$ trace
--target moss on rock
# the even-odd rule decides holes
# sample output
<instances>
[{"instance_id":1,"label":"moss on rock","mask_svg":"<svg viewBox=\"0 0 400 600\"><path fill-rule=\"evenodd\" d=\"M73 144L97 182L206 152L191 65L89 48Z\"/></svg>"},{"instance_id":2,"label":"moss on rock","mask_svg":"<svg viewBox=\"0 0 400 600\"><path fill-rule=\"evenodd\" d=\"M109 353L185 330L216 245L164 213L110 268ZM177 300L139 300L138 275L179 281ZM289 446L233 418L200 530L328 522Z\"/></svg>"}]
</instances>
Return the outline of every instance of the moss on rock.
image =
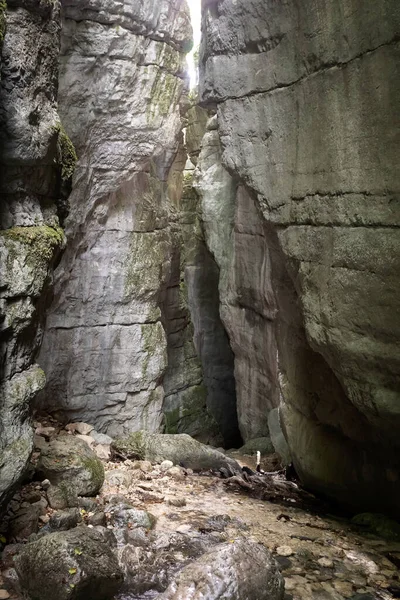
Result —
<instances>
[{"instance_id":1,"label":"moss on rock","mask_svg":"<svg viewBox=\"0 0 400 600\"><path fill-rule=\"evenodd\" d=\"M134 458L140 460L145 458L145 440L144 431L138 431L131 434L123 438L119 438L113 441L112 446L117 453L127 457Z\"/></svg>"},{"instance_id":2,"label":"moss on rock","mask_svg":"<svg viewBox=\"0 0 400 600\"><path fill-rule=\"evenodd\" d=\"M90 472L91 476L91 480L96 488L100 490L104 482L105 477L105 473L103 464L98 458L94 456L93 458L87 457L82 458L82 464L86 470Z\"/></svg>"},{"instance_id":3,"label":"moss on rock","mask_svg":"<svg viewBox=\"0 0 400 600\"><path fill-rule=\"evenodd\" d=\"M50 259L54 248L62 244L64 239L64 235L63 230L59 227L52 227L45 225L39 225L41 226L15 227L0 232L4 237L20 243L29 244L38 256Z\"/></svg>"},{"instance_id":4,"label":"moss on rock","mask_svg":"<svg viewBox=\"0 0 400 600\"><path fill-rule=\"evenodd\" d=\"M57 141L58 161L61 167L61 179L64 181L71 179L74 173L77 161L77 156L75 148L73 144L61 123L59 123L54 127L54 131L57 133L58 137Z\"/></svg>"},{"instance_id":5,"label":"moss on rock","mask_svg":"<svg viewBox=\"0 0 400 600\"><path fill-rule=\"evenodd\" d=\"M0 0L0 51L4 39L6 28L6 11L7 5L5 1L6 0Z\"/></svg>"}]
</instances>

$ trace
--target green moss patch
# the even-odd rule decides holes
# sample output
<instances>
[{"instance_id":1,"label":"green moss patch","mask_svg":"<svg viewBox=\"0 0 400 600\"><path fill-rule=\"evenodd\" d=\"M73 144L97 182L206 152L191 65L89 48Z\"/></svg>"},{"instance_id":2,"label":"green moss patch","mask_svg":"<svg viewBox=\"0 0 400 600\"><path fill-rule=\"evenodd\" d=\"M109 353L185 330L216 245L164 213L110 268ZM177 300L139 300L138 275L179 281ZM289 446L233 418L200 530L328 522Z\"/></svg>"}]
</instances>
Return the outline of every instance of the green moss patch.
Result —
<instances>
[{"instance_id":1,"label":"green moss patch","mask_svg":"<svg viewBox=\"0 0 400 600\"><path fill-rule=\"evenodd\" d=\"M6 0L0 0L0 48L1 50L1 46L4 39L6 28L6 11L7 5L5 1Z\"/></svg>"},{"instance_id":2,"label":"green moss patch","mask_svg":"<svg viewBox=\"0 0 400 600\"><path fill-rule=\"evenodd\" d=\"M64 241L64 234L61 227L52 227L45 225L40 226L24 227L15 227L0 232L0 234L4 239L13 242L17 242L29 246L29 258L36 264L44 263L48 264L52 258L56 249L61 247Z\"/></svg>"},{"instance_id":3,"label":"green moss patch","mask_svg":"<svg viewBox=\"0 0 400 600\"><path fill-rule=\"evenodd\" d=\"M67 181L73 177L77 161L77 155L73 144L61 123L54 127L55 132L58 134L57 146L58 156L58 161L61 167L61 177L63 181Z\"/></svg>"}]
</instances>

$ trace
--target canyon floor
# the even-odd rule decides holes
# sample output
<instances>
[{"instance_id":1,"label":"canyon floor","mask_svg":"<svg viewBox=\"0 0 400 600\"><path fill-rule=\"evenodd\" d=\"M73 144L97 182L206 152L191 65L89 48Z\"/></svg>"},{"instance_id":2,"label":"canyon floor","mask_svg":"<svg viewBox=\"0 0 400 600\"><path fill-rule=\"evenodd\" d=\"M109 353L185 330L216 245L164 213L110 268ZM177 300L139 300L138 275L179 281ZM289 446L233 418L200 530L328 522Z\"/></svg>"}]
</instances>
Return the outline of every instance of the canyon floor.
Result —
<instances>
[{"instance_id":1,"label":"canyon floor","mask_svg":"<svg viewBox=\"0 0 400 600\"><path fill-rule=\"evenodd\" d=\"M120 547L120 561L129 561L131 572L135 562L138 570L143 569L142 578L152 579L154 585L133 594L127 591L120 593L115 600L133 600L157 598L170 574L185 562L186 558L179 549L170 547L170 535L181 534L204 545L232 541L244 536L260 542L275 556L285 580L285 600L387 600L400 597L400 583L398 567L400 563L400 541L390 541L369 532L363 532L345 517L327 514L326 505L311 496L312 511L309 503L296 499L297 487L294 483L286 484L282 472L267 476L274 498L273 502L252 497L250 491L211 474L195 474L191 470L176 466L154 465L147 461L120 460L104 461L106 478L99 495L79 510L82 520L80 525L91 527L101 523L112 531L115 527L106 507L113 501L125 502L138 509L147 511L155 517L153 530L146 533L152 537L152 554L148 552L147 542L139 539L134 531L130 547L135 552L125 553L124 547ZM4 548L0 587L0 598L20 599L13 572L13 555L18 552L19 544L13 540ZM33 481L22 488L14 498L13 510L46 493L38 482ZM57 511L47 506L40 519L42 528ZM236 460L243 465L254 467L254 458L235 455ZM293 498L282 490L291 488L294 493ZM157 558L154 549L162 556ZM153 563L149 568L149 556Z\"/></svg>"}]
</instances>

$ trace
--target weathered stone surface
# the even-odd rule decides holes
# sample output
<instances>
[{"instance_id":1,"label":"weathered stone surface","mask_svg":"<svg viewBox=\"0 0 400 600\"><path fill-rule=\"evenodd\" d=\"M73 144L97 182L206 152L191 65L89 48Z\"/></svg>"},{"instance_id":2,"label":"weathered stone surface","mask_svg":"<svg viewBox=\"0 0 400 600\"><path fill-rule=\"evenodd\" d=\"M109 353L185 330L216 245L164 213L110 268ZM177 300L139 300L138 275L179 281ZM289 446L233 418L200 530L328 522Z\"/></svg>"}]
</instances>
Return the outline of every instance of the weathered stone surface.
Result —
<instances>
[{"instance_id":1,"label":"weathered stone surface","mask_svg":"<svg viewBox=\"0 0 400 600\"><path fill-rule=\"evenodd\" d=\"M222 600L228 598L232 600L281 600L284 595L284 586L283 579L273 559L264 546L243 538L220 546L209 552L182 570L164 593L159 596L160 600L185 600L189 598L196 600L207 598L207 600Z\"/></svg>"},{"instance_id":2,"label":"weathered stone surface","mask_svg":"<svg viewBox=\"0 0 400 600\"><path fill-rule=\"evenodd\" d=\"M40 345L46 302L46 295L50 290L52 267L65 240L56 214L65 196L67 181L63 181L63 160L59 118L57 112L57 94L58 54L60 23L58 2L44 3L12 0L0 6L0 36L1 58L0 97L0 324L0 506L5 503L26 468L33 446L33 433L30 417L30 407L37 393L45 384L44 372L35 364L35 356Z\"/></svg>"},{"instance_id":3,"label":"weathered stone surface","mask_svg":"<svg viewBox=\"0 0 400 600\"><path fill-rule=\"evenodd\" d=\"M116 558L110 546L110 539L111 533L104 529L102 531L81 527L70 531L53 533L24 546L15 560L15 565L22 588L28 593L30 597L39 600L65 600L72 598L79 600L86 600L90 597L94 597L100 600L111 600L118 591L122 583L122 574Z\"/></svg>"},{"instance_id":4,"label":"weathered stone surface","mask_svg":"<svg viewBox=\"0 0 400 600\"><path fill-rule=\"evenodd\" d=\"M68 493L72 491L77 495L84 496L93 496L98 493L104 481L104 468L102 463L85 442L74 436L61 436L51 442L42 450L39 462L37 467L37 471L42 478L46 478L54 485Z\"/></svg>"},{"instance_id":5,"label":"weathered stone surface","mask_svg":"<svg viewBox=\"0 0 400 600\"><path fill-rule=\"evenodd\" d=\"M190 468L195 471L225 468L233 473L242 471L236 461L227 457L220 452L195 440L186 434L179 434L175 435L167 434L154 434L144 431L140 431L131 434L124 438L119 438L114 441L112 446L116 451L124 456L139 459L146 459L153 462L161 463L166 460L170 460L176 465L181 465L186 468Z\"/></svg>"},{"instance_id":6,"label":"weathered stone surface","mask_svg":"<svg viewBox=\"0 0 400 600\"><path fill-rule=\"evenodd\" d=\"M243 186L239 186L224 168L221 162L221 148L217 128L217 120L215 116L209 121L198 163L196 187L201 197L201 212L206 242L219 268L219 277L214 277L214 290L219 289L221 319L227 332L234 355L234 368L236 388L237 414L240 430L244 441L268 435L267 412L278 404L277 371L275 360L277 351L274 333L275 301L271 285L268 281L271 272L270 255L267 240L267 234L259 216L253 199Z\"/></svg>"},{"instance_id":7,"label":"weathered stone surface","mask_svg":"<svg viewBox=\"0 0 400 600\"><path fill-rule=\"evenodd\" d=\"M55 294L39 359L48 377L47 388L41 396L41 406L60 413L68 412L69 418L93 423L97 430L113 436L136 427L156 431L162 426L164 393L163 380L167 365L166 337L160 319L159 300L169 281L172 246L170 215L175 182L171 186L168 177L178 148L182 127L179 104L184 87L184 54L190 46L191 32L187 5L180 0L133 0L120 4L101 0L77 2L63 2L64 12L59 90L61 99L60 111L77 149L79 157L70 203L70 214L66 227L68 246L56 274Z\"/></svg>"},{"instance_id":8,"label":"weathered stone surface","mask_svg":"<svg viewBox=\"0 0 400 600\"><path fill-rule=\"evenodd\" d=\"M193 186L193 165L188 161L184 174L184 184L180 202L179 227L171 270L171 276L165 299L162 306L168 343L168 367L164 382L166 395L164 405L166 433L187 433L202 442L218 446L233 447L241 444L237 420L235 385L233 373L233 354L219 314L218 279L218 267L205 245L199 214L199 198ZM189 126L185 136L194 154L200 140L191 138L190 128L192 108L187 115Z\"/></svg>"},{"instance_id":9,"label":"weathered stone surface","mask_svg":"<svg viewBox=\"0 0 400 600\"><path fill-rule=\"evenodd\" d=\"M267 413L270 391L280 396L282 423L298 473L306 485L350 504L396 513L400 497L399 450L400 365L398 297L400 255L398 158L399 154L399 55L400 10L396 0L360 3L356 0L323 3L316 11L314 2L288 3L225 0L204 2L201 92L203 101L217 105L219 138L222 148L222 164L242 187L249 207L251 198L253 232L249 231L248 219L235 217L235 232L259 233L258 245L266 263L263 279L256 284L257 295L245 292L245 301L265 329L263 336L258 328L253 339L256 344L270 336L269 352L264 352L262 370L272 374L256 402L255 387L249 389L247 404ZM237 270L245 282L250 275L248 243L236 252ZM230 327L223 317L237 361L244 346L234 346L243 325ZM219 247L210 224L208 237L210 248ZM244 205L238 197L230 205L232 214ZM238 398L243 370L236 369ZM238 399L238 410L242 432L245 428ZM259 304L260 292L268 298ZM228 312L224 303L220 312Z\"/></svg>"}]
</instances>

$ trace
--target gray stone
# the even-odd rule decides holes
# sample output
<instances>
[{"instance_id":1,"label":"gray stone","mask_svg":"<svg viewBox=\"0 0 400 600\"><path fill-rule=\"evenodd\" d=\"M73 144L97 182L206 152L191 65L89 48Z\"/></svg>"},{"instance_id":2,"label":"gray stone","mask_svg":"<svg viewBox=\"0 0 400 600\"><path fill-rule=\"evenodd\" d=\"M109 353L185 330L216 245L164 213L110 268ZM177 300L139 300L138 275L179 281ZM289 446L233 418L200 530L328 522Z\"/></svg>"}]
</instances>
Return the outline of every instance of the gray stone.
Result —
<instances>
[{"instance_id":1,"label":"gray stone","mask_svg":"<svg viewBox=\"0 0 400 600\"><path fill-rule=\"evenodd\" d=\"M262 437L260 438L255 438L247 441L245 445L238 449L238 453L244 454L255 455L258 450L262 456L268 455L274 453L274 447L270 438L268 437Z\"/></svg>"},{"instance_id":2,"label":"gray stone","mask_svg":"<svg viewBox=\"0 0 400 600\"><path fill-rule=\"evenodd\" d=\"M135 528L142 528L148 531L152 529L155 523L155 517L150 513L146 511L137 509L125 502L121 502L125 499L116 497L114 502L107 504L104 509L105 512L108 517L108 523L113 526L113 530L117 540L121 544L125 541L126 531Z\"/></svg>"},{"instance_id":3,"label":"gray stone","mask_svg":"<svg viewBox=\"0 0 400 600\"><path fill-rule=\"evenodd\" d=\"M86 436L87 436L91 433L94 428L93 425L87 423L81 422L73 422L75 423L70 423L64 428L68 431Z\"/></svg>"},{"instance_id":4,"label":"gray stone","mask_svg":"<svg viewBox=\"0 0 400 600\"><path fill-rule=\"evenodd\" d=\"M115 469L117 470L112 470L107 472L105 476L105 480L109 485L114 486L122 486L128 488L132 482L132 478L129 472L121 470Z\"/></svg>"},{"instance_id":5,"label":"gray stone","mask_svg":"<svg viewBox=\"0 0 400 600\"><path fill-rule=\"evenodd\" d=\"M396 515L400 497L399 426L400 370L398 296L400 254L398 176L399 87L397 38L400 27L400 14L396 0L386 0L380 5L349 0L340 12L336 2L325 2L318 12L312 0L295 4L256 0L241 3L225 0L221 9L206 1L204 8L200 93L202 102L217 106L218 126L206 134L199 160L200 186L207 242L221 268L220 283L221 314L234 352L239 424L245 440L255 436L252 428L259 423L266 434L268 412L280 402L281 423L298 474L305 485L352 506ZM212 148L222 147L220 173L213 173ZM214 181L226 184L221 194L213 193ZM376 93L377 89L387 90L383 96Z\"/></svg>"},{"instance_id":6,"label":"gray stone","mask_svg":"<svg viewBox=\"0 0 400 600\"><path fill-rule=\"evenodd\" d=\"M73 436L62 436L54 440L48 444L47 448L42 451L37 468L38 473L41 477L49 479L52 485L57 487L68 495L72 494L86 496L94 496L99 492L104 480L104 469L103 465L86 443Z\"/></svg>"},{"instance_id":7,"label":"gray stone","mask_svg":"<svg viewBox=\"0 0 400 600\"><path fill-rule=\"evenodd\" d=\"M101 0L74 2L64 2L59 87L60 113L76 147L79 159L69 201L70 213L66 226L68 245L55 275L55 300L48 315L44 340L38 360L48 375L48 382L39 405L70 419L89 422L112 437L134 429L160 430L162 426L163 378L167 365L166 339L158 303L169 281L172 250L171 201L180 183L169 176L179 143L182 125L179 103L185 86L184 69L185 53L190 47L191 31L188 6L180 0L128 0L125 5Z\"/></svg>"},{"instance_id":8,"label":"gray stone","mask_svg":"<svg viewBox=\"0 0 400 600\"><path fill-rule=\"evenodd\" d=\"M145 431L141 431L131 434L125 438L115 439L112 446L120 453L128 458L146 459L151 461L160 463L166 460L170 460L176 465L180 465L186 468L190 468L196 471L225 468L233 474L242 471L236 461L227 457L218 451L195 440L186 434L152 434Z\"/></svg>"},{"instance_id":9,"label":"gray stone","mask_svg":"<svg viewBox=\"0 0 400 600\"><path fill-rule=\"evenodd\" d=\"M40 504L38 503L21 507L11 519L9 528L10 530L10 536L11 540L17 542L26 541L32 533L36 533L38 529L39 517L42 513Z\"/></svg>"},{"instance_id":10,"label":"gray stone","mask_svg":"<svg viewBox=\"0 0 400 600\"><path fill-rule=\"evenodd\" d=\"M82 520L80 512L78 508L71 508L61 512L57 512L50 516L50 520L48 526L53 531L65 531L73 528L77 526Z\"/></svg>"},{"instance_id":11,"label":"gray stone","mask_svg":"<svg viewBox=\"0 0 400 600\"><path fill-rule=\"evenodd\" d=\"M172 467L173 467L173 462L169 460L165 460L160 464L160 468L162 472L167 471Z\"/></svg>"},{"instance_id":12,"label":"gray stone","mask_svg":"<svg viewBox=\"0 0 400 600\"><path fill-rule=\"evenodd\" d=\"M94 439L97 444L104 445L110 445L113 441L111 437L105 434L93 430L90 432L90 436Z\"/></svg>"},{"instance_id":13,"label":"gray stone","mask_svg":"<svg viewBox=\"0 0 400 600\"><path fill-rule=\"evenodd\" d=\"M239 539L230 543L218 546L193 563L183 568L164 593L159 596L160 600L186 600L190 597L194 600L199 600L205 598L209 600L222 600L228 598L232 600L282 600L284 595L284 582L275 562L268 551L260 544L244 539Z\"/></svg>"},{"instance_id":14,"label":"gray stone","mask_svg":"<svg viewBox=\"0 0 400 600\"><path fill-rule=\"evenodd\" d=\"M62 198L60 156L58 155L59 119L57 112L57 88L60 11L59 3L40 3L22 0L4 11L7 24L4 40L2 31L0 98L0 282L0 321L1 325L0 358L1 369L0 384L1 409L0 414L0 507L4 506L26 470L33 445L33 433L30 416L30 408L38 391L44 387L45 375L34 362L41 340L46 305L54 263L64 240L57 218L57 202Z\"/></svg>"},{"instance_id":15,"label":"gray stone","mask_svg":"<svg viewBox=\"0 0 400 600\"><path fill-rule=\"evenodd\" d=\"M61 486L51 485L47 488L47 497L50 507L54 509L59 510L65 509L69 507L76 507L78 504L78 497L75 490L67 485L63 485L59 485Z\"/></svg>"},{"instance_id":16,"label":"gray stone","mask_svg":"<svg viewBox=\"0 0 400 600\"><path fill-rule=\"evenodd\" d=\"M75 600L86 600L90 597L94 597L99 600L111 600L118 591L121 585L123 577L119 565L110 545L109 533L84 527L80 527L70 531L53 533L24 546L19 554L15 559L15 565L21 586L31 597L40 600L66 600L71 597L71 589Z\"/></svg>"},{"instance_id":17,"label":"gray stone","mask_svg":"<svg viewBox=\"0 0 400 600\"><path fill-rule=\"evenodd\" d=\"M280 457L284 466L289 465L292 461L290 450L280 424L279 407L270 411L268 417L268 424L271 440L273 444L275 450Z\"/></svg>"}]
</instances>

